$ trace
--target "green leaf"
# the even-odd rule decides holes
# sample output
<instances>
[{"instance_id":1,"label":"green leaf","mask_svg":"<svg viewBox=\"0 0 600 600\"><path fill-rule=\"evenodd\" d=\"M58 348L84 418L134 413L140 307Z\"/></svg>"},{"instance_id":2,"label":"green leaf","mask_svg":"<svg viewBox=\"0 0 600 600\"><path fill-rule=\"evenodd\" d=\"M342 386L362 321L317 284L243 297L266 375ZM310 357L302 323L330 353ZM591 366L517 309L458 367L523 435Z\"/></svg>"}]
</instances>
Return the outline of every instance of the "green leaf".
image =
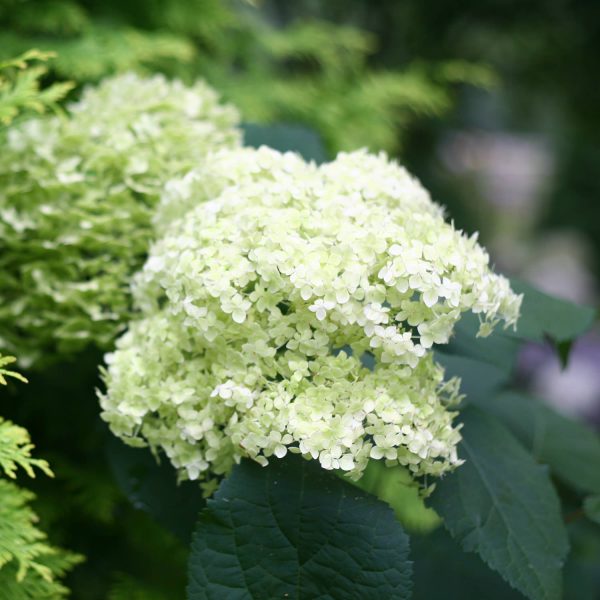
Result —
<instances>
[{"instance_id":1,"label":"green leaf","mask_svg":"<svg viewBox=\"0 0 600 600\"><path fill-rule=\"evenodd\" d=\"M515 365L520 344L519 340L508 335L498 327L487 337L477 337L479 326L479 318L471 312L463 315L456 325L455 332L448 345L444 346L444 353L458 355L472 358L485 363L490 364L502 370L507 378L511 375Z\"/></svg>"},{"instance_id":2,"label":"green leaf","mask_svg":"<svg viewBox=\"0 0 600 600\"><path fill-rule=\"evenodd\" d=\"M598 600L598 592L600 588L600 537L598 527L591 526L586 519L573 520L569 525L569 537L571 544L571 550L565 568L565 585L564 598L568 600Z\"/></svg>"},{"instance_id":3,"label":"green leaf","mask_svg":"<svg viewBox=\"0 0 600 600\"><path fill-rule=\"evenodd\" d=\"M219 599L238 600L288 598L302 599L337 598L362 600L401 599L410 597L412 565L408 559L409 541L389 507L324 470L314 462L292 455L283 460L274 460L266 469L246 460L236 467L201 514L193 541L189 566L188 600Z\"/></svg>"},{"instance_id":4,"label":"green leaf","mask_svg":"<svg viewBox=\"0 0 600 600\"><path fill-rule=\"evenodd\" d=\"M466 396L467 401L477 399L484 399L498 392L498 390L508 382L509 374L506 370L493 364L465 356L447 354L436 350L435 355L435 360L444 367L447 379L451 377L459 377L461 381L460 391Z\"/></svg>"},{"instance_id":5,"label":"green leaf","mask_svg":"<svg viewBox=\"0 0 600 600\"><path fill-rule=\"evenodd\" d=\"M583 507L585 514L588 518L596 523L600 524L600 495L594 495L596 496L591 496L585 499Z\"/></svg>"},{"instance_id":6,"label":"green leaf","mask_svg":"<svg viewBox=\"0 0 600 600\"><path fill-rule=\"evenodd\" d=\"M119 487L135 507L149 514L159 523L186 543L189 543L199 510L204 507L205 503L199 484L189 481L177 483L175 470L165 458L159 463L146 448L132 448L112 437L107 448L108 458Z\"/></svg>"},{"instance_id":7,"label":"green leaf","mask_svg":"<svg viewBox=\"0 0 600 600\"><path fill-rule=\"evenodd\" d=\"M562 362L566 364L572 341L587 330L594 321L595 314L593 309L549 296L521 282L512 280L512 285L516 292L523 293L524 297L521 313L516 330L496 328L490 336L476 338L480 323L477 316L469 313L462 316L456 327L454 336L443 350L444 355L451 355L474 360L481 364L484 374L473 382L461 372L467 388L474 385L481 391L485 392L497 386L497 379L501 377L506 381L513 373L521 341L526 340L540 342L549 339L554 342ZM476 363L461 365L459 361L456 368L474 372L472 368ZM492 385L488 384L488 377L492 377ZM454 370L454 362L449 369Z\"/></svg>"},{"instance_id":8,"label":"green leaf","mask_svg":"<svg viewBox=\"0 0 600 600\"><path fill-rule=\"evenodd\" d=\"M390 467L386 466L383 461L370 460L361 478L356 482L351 482L361 489L375 496L390 505L399 521L408 531L425 533L432 530L440 524L440 517L431 509L426 507L420 493L419 485L413 478L407 469L398 465Z\"/></svg>"},{"instance_id":9,"label":"green leaf","mask_svg":"<svg viewBox=\"0 0 600 600\"><path fill-rule=\"evenodd\" d=\"M524 294L520 318L517 324L516 332L507 331L507 334L517 338L535 341L543 341L548 338L557 343L566 342L572 340L588 330L594 321L596 316L594 309L584 306L580 306L568 301L550 296L520 281L512 280L511 284L515 292Z\"/></svg>"},{"instance_id":10,"label":"green leaf","mask_svg":"<svg viewBox=\"0 0 600 600\"><path fill-rule=\"evenodd\" d=\"M478 405L483 409L496 415L526 447L537 461L547 464L558 478L578 491L590 493L600 493L600 436L583 423L572 420L557 413L541 401L520 393L506 392L486 398Z\"/></svg>"},{"instance_id":11,"label":"green leaf","mask_svg":"<svg viewBox=\"0 0 600 600\"><path fill-rule=\"evenodd\" d=\"M464 438L460 446L460 455L467 461L453 473L439 482L432 498L432 506L442 517L452 536L459 540L465 550L478 552L484 561L514 587L533 600L560 600L562 596L562 568L568 549L566 532L561 518L559 501L545 468L536 464L533 459L502 425L475 407L469 407L460 414L464 423Z\"/></svg>"},{"instance_id":12,"label":"green leaf","mask_svg":"<svg viewBox=\"0 0 600 600\"><path fill-rule=\"evenodd\" d=\"M411 536L411 553L414 560L414 587L412 600L523 600L523 595L514 590L496 573L487 567L483 561L475 554L465 554L460 547L443 528L439 528L427 536Z\"/></svg>"},{"instance_id":13,"label":"green leaf","mask_svg":"<svg viewBox=\"0 0 600 600\"><path fill-rule=\"evenodd\" d=\"M282 152L291 151L299 153L306 160L312 160L319 164L327 161L327 154L320 136L314 131L304 126L280 123L269 125L263 125L252 123L245 123L241 125L244 133L245 146L258 147L265 145Z\"/></svg>"}]
</instances>

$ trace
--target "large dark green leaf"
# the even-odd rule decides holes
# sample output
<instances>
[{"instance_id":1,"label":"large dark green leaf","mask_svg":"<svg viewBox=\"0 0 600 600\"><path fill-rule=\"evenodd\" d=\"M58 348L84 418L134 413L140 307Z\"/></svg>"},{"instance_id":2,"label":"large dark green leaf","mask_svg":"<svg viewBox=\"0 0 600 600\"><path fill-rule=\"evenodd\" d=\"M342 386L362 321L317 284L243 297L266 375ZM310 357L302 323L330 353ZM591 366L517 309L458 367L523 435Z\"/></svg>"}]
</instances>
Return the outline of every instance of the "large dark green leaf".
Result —
<instances>
[{"instance_id":1,"label":"large dark green leaf","mask_svg":"<svg viewBox=\"0 0 600 600\"><path fill-rule=\"evenodd\" d=\"M360 600L402 599L410 597L412 565L408 559L409 541L389 507L324 470L313 461L308 462L297 456L290 456L284 460L274 460L266 469L248 461L242 462L223 483L200 517L193 541L189 565L188 599L269 600L278 598Z\"/></svg>"},{"instance_id":2,"label":"large dark green leaf","mask_svg":"<svg viewBox=\"0 0 600 600\"><path fill-rule=\"evenodd\" d=\"M469 313L462 316L455 329L455 333L447 346L442 351L447 354L462 356L477 360L482 363L492 365L508 379L513 372L521 340L526 340L539 342L550 340L555 343L561 356L565 360L573 340L590 328L595 318L595 312L591 307L580 306L568 301L553 297L541 292L522 282L513 279L512 286L515 291L524 295L520 318L515 329L502 329L497 327L491 335L485 338L477 338L479 323L478 316Z\"/></svg>"},{"instance_id":3,"label":"large dark green leaf","mask_svg":"<svg viewBox=\"0 0 600 600\"><path fill-rule=\"evenodd\" d=\"M594 526L584 519L578 519L569 524L569 536L572 548L565 566L565 591L564 596L565 600L598 600L600 588L600 528Z\"/></svg>"},{"instance_id":4,"label":"large dark green leaf","mask_svg":"<svg viewBox=\"0 0 600 600\"><path fill-rule=\"evenodd\" d=\"M477 316L471 313L466 313L455 326L455 332L448 345L443 347L444 353L469 357L484 363L488 363L501 370L507 378L512 374L520 345L520 341L508 335L502 328L498 327L487 337L477 337L479 326L479 320Z\"/></svg>"},{"instance_id":5,"label":"large dark green leaf","mask_svg":"<svg viewBox=\"0 0 600 600\"><path fill-rule=\"evenodd\" d=\"M591 496L585 499L584 506L584 510L587 517L591 520L600 525L600 495L594 495L596 496Z\"/></svg>"},{"instance_id":6,"label":"large dark green leaf","mask_svg":"<svg viewBox=\"0 0 600 600\"><path fill-rule=\"evenodd\" d=\"M414 587L412 600L523 600L524 596L510 587L497 573L488 568L476 554L462 552L458 543L450 537L442 527L427 536L417 535L411 537L411 552L414 562Z\"/></svg>"},{"instance_id":7,"label":"large dark green leaf","mask_svg":"<svg viewBox=\"0 0 600 600\"><path fill-rule=\"evenodd\" d=\"M559 501L545 468L535 463L533 459L502 425L475 407L469 407L460 414L464 425L460 455L467 461L453 473L440 481L432 498L432 506L442 517L452 536L459 540L466 551L476 551L492 569L497 571L514 587L533 600L560 600L562 596L562 568L568 549L566 532L561 518Z\"/></svg>"},{"instance_id":8,"label":"large dark green leaf","mask_svg":"<svg viewBox=\"0 0 600 600\"><path fill-rule=\"evenodd\" d=\"M465 394L467 401L478 399L484 399L498 392L509 380L509 372L505 369L488 362L484 362L474 358L436 351L435 360L445 368L446 378L458 376L461 380L461 392Z\"/></svg>"},{"instance_id":9,"label":"large dark green leaf","mask_svg":"<svg viewBox=\"0 0 600 600\"><path fill-rule=\"evenodd\" d=\"M113 437L107 447L108 458L117 483L134 507L148 513L159 523L186 543L189 543L199 510L206 504L198 483L188 481L177 484L175 470L165 457L159 464L147 448L132 448Z\"/></svg>"},{"instance_id":10,"label":"large dark green leaf","mask_svg":"<svg viewBox=\"0 0 600 600\"><path fill-rule=\"evenodd\" d=\"M245 122L242 126L246 146L258 147L265 145L282 152L289 151L297 152L306 160L312 160L319 164L327 160L327 155L320 136L313 130L301 125L282 123L264 125Z\"/></svg>"},{"instance_id":11,"label":"large dark green leaf","mask_svg":"<svg viewBox=\"0 0 600 600\"><path fill-rule=\"evenodd\" d=\"M572 420L557 413L541 401L516 392L506 392L483 399L480 403L480 407L500 418L512 432L531 452L536 460L548 465L556 476L576 490L591 493L600 493L600 436L583 423Z\"/></svg>"},{"instance_id":12,"label":"large dark green leaf","mask_svg":"<svg viewBox=\"0 0 600 600\"><path fill-rule=\"evenodd\" d=\"M595 318L595 310L589 307L577 305L571 302L550 296L520 281L512 280L511 285L516 292L524 294L520 318L515 332L508 330L508 334L523 339L538 341L543 341L548 338L557 343L562 343L571 341L589 329Z\"/></svg>"}]
</instances>

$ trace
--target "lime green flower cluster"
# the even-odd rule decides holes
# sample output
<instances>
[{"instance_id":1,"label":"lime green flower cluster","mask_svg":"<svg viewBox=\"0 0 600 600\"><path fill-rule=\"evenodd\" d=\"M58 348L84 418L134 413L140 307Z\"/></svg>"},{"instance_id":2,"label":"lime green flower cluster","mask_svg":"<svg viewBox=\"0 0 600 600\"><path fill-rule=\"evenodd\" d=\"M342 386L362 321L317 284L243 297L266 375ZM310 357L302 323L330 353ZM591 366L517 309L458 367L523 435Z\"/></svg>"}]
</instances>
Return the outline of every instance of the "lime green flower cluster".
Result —
<instances>
[{"instance_id":1,"label":"lime green flower cluster","mask_svg":"<svg viewBox=\"0 0 600 600\"><path fill-rule=\"evenodd\" d=\"M142 315L117 342L117 350L107 356L106 393L101 394L102 415L116 434L131 444L161 448L185 478L205 480L228 471L244 455L264 464L291 451L319 460L323 468L343 470L358 478L371 458L406 466L416 475L439 475L461 464L455 448L461 436L451 408L458 398L458 380L444 381L444 371L433 361L432 345L447 343L462 312L470 310L480 315L483 335L501 319L509 326L517 321L521 298L511 291L508 281L490 271L488 255L475 241L444 221L443 212L417 181L393 161L361 151L338 156L334 162L318 167L295 156L265 149L219 152L198 169L169 183L156 215L163 222L162 236L153 246L143 269L134 280L134 296Z\"/></svg>"},{"instance_id":2,"label":"lime green flower cluster","mask_svg":"<svg viewBox=\"0 0 600 600\"><path fill-rule=\"evenodd\" d=\"M19 351L24 363L34 361L39 355L72 352L92 342L108 348L128 317L131 303L129 285L131 276L143 263L152 234L151 216L166 181L187 171L212 150L237 147L241 140L236 109L219 103L218 95L202 81L188 88L180 82L170 82L160 76L145 78L130 73L107 79L96 88L85 90L80 101L69 107L69 114L32 120L11 128L6 135L0 167L0 286L4 294L0 311L0 341L3 347Z\"/></svg>"}]
</instances>

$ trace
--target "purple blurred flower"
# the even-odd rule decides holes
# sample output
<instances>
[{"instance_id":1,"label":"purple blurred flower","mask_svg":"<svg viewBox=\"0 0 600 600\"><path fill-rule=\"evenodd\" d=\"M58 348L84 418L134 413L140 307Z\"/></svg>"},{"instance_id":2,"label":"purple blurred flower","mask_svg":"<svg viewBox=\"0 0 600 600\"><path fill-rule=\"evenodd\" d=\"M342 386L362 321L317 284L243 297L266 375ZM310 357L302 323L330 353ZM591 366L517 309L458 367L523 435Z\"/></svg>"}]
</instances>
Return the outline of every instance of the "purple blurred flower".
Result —
<instances>
[{"instance_id":1,"label":"purple blurred flower","mask_svg":"<svg viewBox=\"0 0 600 600\"><path fill-rule=\"evenodd\" d=\"M560 361L553 348L548 344L530 344L525 347L519 358L519 372L529 383L531 390L561 412L568 415L586 418L600 424L600 333L596 331L588 334L574 343L566 368L562 370Z\"/></svg>"}]
</instances>

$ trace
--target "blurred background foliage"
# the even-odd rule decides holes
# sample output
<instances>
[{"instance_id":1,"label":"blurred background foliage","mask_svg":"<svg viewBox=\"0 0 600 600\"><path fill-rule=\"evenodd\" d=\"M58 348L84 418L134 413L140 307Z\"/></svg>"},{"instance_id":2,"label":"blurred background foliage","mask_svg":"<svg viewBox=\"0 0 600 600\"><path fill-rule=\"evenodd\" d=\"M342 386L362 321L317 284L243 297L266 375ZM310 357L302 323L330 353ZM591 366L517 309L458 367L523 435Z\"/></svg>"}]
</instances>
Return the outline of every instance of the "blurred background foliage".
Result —
<instances>
[{"instance_id":1,"label":"blurred background foliage","mask_svg":"<svg viewBox=\"0 0 600 600\"><path fill-rule=\"evenodd\" d=\"M240 0L188 0L113 2L34 0L1 0L0 21L5 30L0 36L0 49L8 55L21 53L32 47L56 51L59 56L53 64L54 76L83 83L95 81L108 74L131 69L162 72L188 81L203 76L240 109L246 120L262 123L289 121L307 124L319 131L331 153L363 146L395 152L400 149L404 131L415 116L437 116L447 113L452 105L453 85L464 82L486 87L495 83L491 70L475 61L452 60L410 61L391 67L371 64L378 47L377 35L355 25L325 20L317 13L313 15L307 10L302 18L288 19L276 5L261 4L260 9Z\"/></svg>"},{"instance_id":2,"label":"blurred background foliage","mask_svg":"<svg viewBox=\"0 0 600 600\"><path fill-rule=\"evenodd\" d=\"M33 77L0 81L0 118L4 121L55 105L67 92L75 99L83 85L121 71L160 72L190 82L202 76L238 107L247 123L303 125L318 133L328 154L363 146L396 154L448 210L459 227L479 231L499 267L552 293L597 306L600 260L600 89L594 75L600 50L600 3L587 0L467 0L461 3L382 0L255 0L0 0L0 63L34 49L58 54ZM82 358L28 374L28 386L10 383L2 398L2 416L27 427L41 455L51 463L56 479L41 477L27 483L37 497L33 505L51 542L86 556L66 581L76 599L176 600L184 597L187 538L200 501L196 489L176 487L173 474L138 452L117 447L99 417L94 391L101 354L92 348ZM566 413L600 423L600 336L594 331L574 346L566 371L551 347L531 344L518 360L517 378ZM480 598L491 589L501 598L512 597L501 581L475 558L458 560L455 543L438 529L434 533L441 560L429 553L432 543L418 537L414 551L417 559L416 598L434 598L428 561L448 567L436 575L437 590L461 589L462 598ZM574 552L567 569L568 598L598 599L600 550L593 524L576 520L569 525ZM437 519L416 500L399 516L409 529L422 532L436 526ZM379 492L416 498L400 473L392 489ZM48 102L39 102L37 79L41 78ZM181 508L176 515L168 509L174 498Z\"/></svg>"}]
</instances>

